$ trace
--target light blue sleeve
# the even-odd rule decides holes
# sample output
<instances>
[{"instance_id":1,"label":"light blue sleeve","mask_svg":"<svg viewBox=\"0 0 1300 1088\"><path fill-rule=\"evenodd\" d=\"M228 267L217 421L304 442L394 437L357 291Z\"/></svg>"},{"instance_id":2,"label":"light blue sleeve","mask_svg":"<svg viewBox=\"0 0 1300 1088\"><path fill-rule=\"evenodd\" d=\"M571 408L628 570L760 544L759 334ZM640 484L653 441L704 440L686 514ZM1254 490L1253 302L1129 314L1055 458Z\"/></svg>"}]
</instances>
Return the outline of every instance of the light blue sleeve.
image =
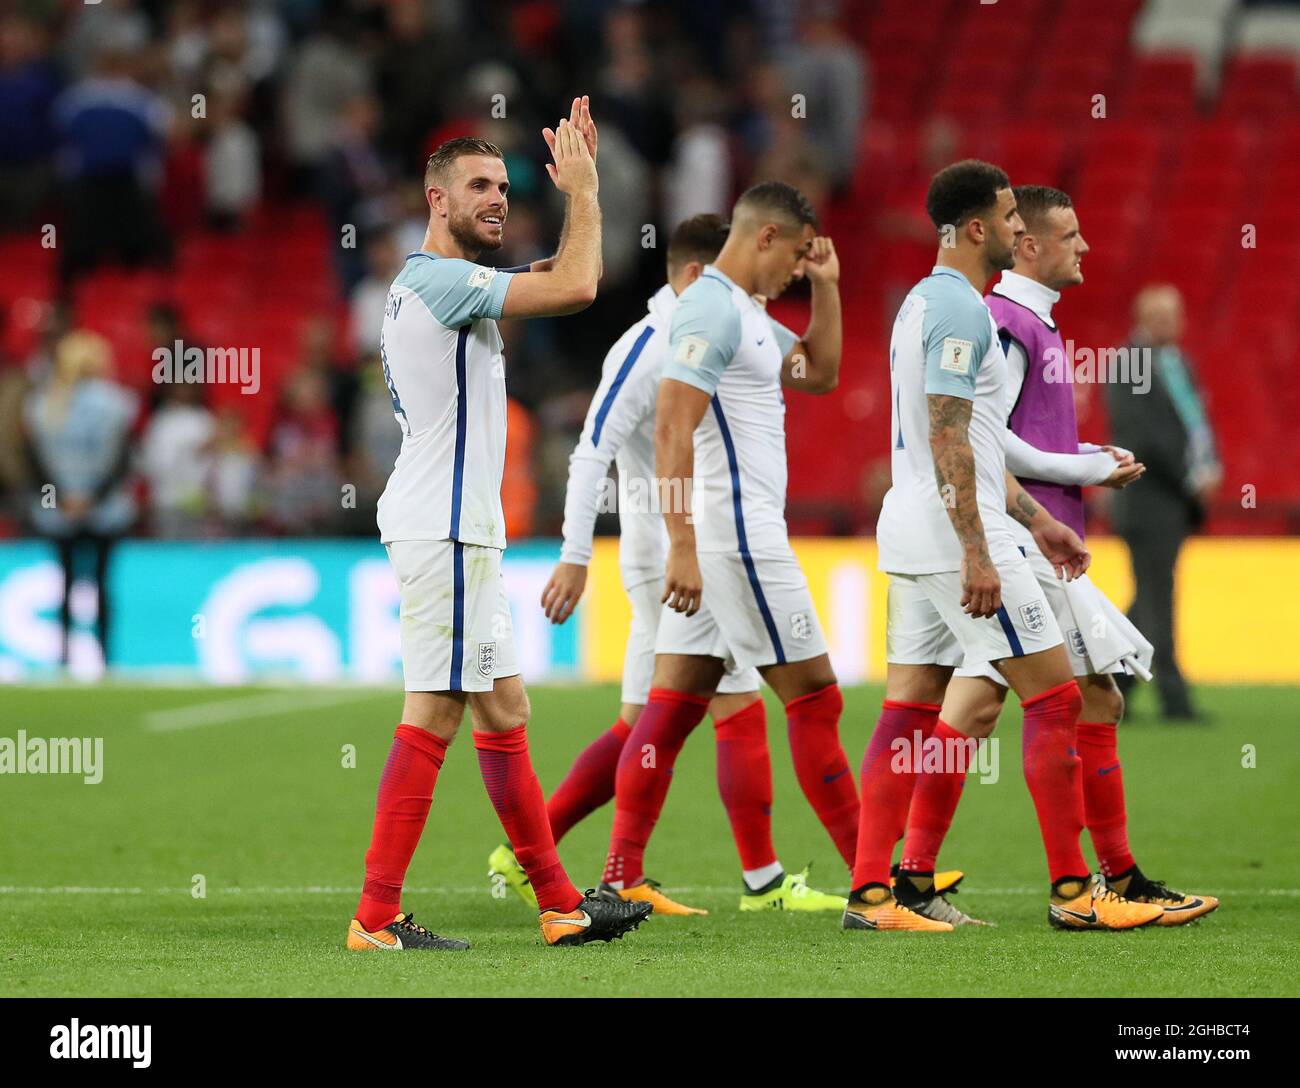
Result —
<instances>
[{"instance_id":1,"label":"light blue sleeve","mask_svg":"<svg viewBox=\"0 0 1300 1088\"><path fill-rule=\"evenodd\" d=\"M662 375L692 386L712 396L724 372L740 346L740 317L731 297L730 290L701 278L683 292L674 310L669 336L668 352Z\"/></svg>"},{"instance_id":2,"label":"light blue sleeve","mask_svg":"<svg viewBox=\"0 0 1300 1088\"><path fill-rule=\"evenodd\" d=\"M778 321L769 316L769 320L778 343L783 360L789 354L801 337Z\"/></svg>"},{"instance_id":3,"label":"light blue sleeve","mask_svg":"<svg viewBox=\"0 0 1300 1088\"><path fill-rule=\"evenodd\" d=\"M459 258L421 259L410 274L409 285L422 299L436 320L446 328L458 328L477 318L499 319L512 273L490 268Z\"/></svg>"},{"instance_id":4,"label":"light blue sleeve","mask_svg":"<svg viewBox=\"0 0 1300 1088\"><path fill-rule=\"evenodd\" d=\"M922 337L925 361L925 394L954 396L974 401L979 365L992 343L993 332L989 312L980 300L972 296L968 298L954 291L944 291L929 299L922 323Z\"/></svg>"}]
</instances>

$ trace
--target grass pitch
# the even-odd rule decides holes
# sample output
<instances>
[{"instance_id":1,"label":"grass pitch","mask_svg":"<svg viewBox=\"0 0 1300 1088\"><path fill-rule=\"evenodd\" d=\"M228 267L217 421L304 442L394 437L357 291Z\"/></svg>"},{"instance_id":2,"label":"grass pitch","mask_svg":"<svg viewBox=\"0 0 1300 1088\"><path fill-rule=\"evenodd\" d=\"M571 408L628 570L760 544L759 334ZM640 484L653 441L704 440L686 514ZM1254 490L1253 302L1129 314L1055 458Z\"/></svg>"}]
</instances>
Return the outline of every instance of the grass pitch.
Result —
<instances>
[{"instance_id":1,"label":"grass pitch","mask_svg":"<svg viewBox=\"0 0 1300 1088\"><path fill-rule=\"evenodd\" d=\"M103 736L105 778L96 786L69 775L0 775L4 831L0 842L0 995L662 995L815 996L910 995L1296 995L1300 948L1295 939L1300 883L1296 860L1299 691L1285 688L1202 688L1213 725L1176 728L1142 716L1120 727L1133 851L1147 873L1181 889L1221 895L1221 910L1193 926L1119 934L1059 933L1046 927L1046 876L1041 846L1019 764L1019 711L1003 715L998 782L970 780L940 863L968 872L956 904L999 925L944 935L844 933L837 915L740 915L738 865L715 785L711 730L706 721L686 745L646 866L673 894L713 911L708 918L652 919L625 941L576 949L544 949L533 916L516 897L494 898L485 875L487 854L502 836L482 787L467 731L453 744L408 881L404 907L430 928L473 941L467 955L349 955L341 946L357 898L378 776L401 705L397 691L104 687L3 689L0 737ZM613 720L619 697L614 686L533 689L532 751L544 789L551 791L579 749ZM769 700L776 844L787 869L813 861L813 885L843 892L843 867L794 780L780 707ZM579 888L598 880L610 818L608 807L574 830L560 847ZM842 735L855 768L878 710L879 687L847 688ZM1248 744L1256 766L1242 766Z\"/></svg>"}]
</instances>

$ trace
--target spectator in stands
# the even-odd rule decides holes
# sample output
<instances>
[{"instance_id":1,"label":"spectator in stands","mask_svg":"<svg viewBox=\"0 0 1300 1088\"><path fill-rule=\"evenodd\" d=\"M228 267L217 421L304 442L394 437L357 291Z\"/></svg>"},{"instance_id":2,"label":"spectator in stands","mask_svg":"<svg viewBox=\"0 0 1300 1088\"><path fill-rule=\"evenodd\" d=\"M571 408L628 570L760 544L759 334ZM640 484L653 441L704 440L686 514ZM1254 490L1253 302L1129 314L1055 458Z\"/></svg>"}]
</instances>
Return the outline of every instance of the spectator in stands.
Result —
<instances>
[{"instance_id":1,"label":"spectator in stands","mask_svg":"<svg viewBox=\"0 0 1300 1088\"><path fill-rule=\"evenodd\" d=\"M371 535L376 532L375 509L401 448L402 429L395 419L392 396L384 380L379 360L376 355L362 360L359 373L360 387L351 422L351 455L348 459L347 477L357 488L356 515L345 518L346 527L360 534Z\"/></svg>"},{"instance_id":2,"label":"spectator in stands","mask_svg":"<svg viewBox=\"0 0 1300 1088\"><path fill-rule=\"evenodd\" d=\"M62 84L58 72L49 55L43 31L28 20L16 15L4 18L0 25L0 229L20 229L28 227L48 194L52 180L49 159L54 147L51 111Z\"/></svg>"},{"instance_id":3,"label":"spectator in stands","mask_svg":"<svg viewBox=\"0 0 1300 1088\"><path fill-rule=\"evenodd\" d=\"M670 231L685 219L701 213L723 213L727 211L732 197L733 182L728 134L722 123L727 94L720 84L701 74L693 74L679 85L677 100L678 133L664 182L664 229Z\"/></svg>"},{"instance_id":4,"label":"spectator in stands","mask_svg":"<svg viewBox=\"0 0 1300 1088\"><path fill-rule=\"evenodd\" d=\"M68 217L62 233L60 274L65 287L106 258L115 258L131 265L167 257L170 246L159 216L156 195L171 113L162 99L135 80L129 55L105 48L98 56L93 75L74 85L57 100L54 110L61 173L65 183Z\"/></svg>"},{"instance_id":5,"label":"spectator in stands","mask_svg":"<svg viewBox=\"0 0 1300 1088\"><path fill-rule=\"evenodd\" d=\"M299 46L289 66L284 86L282 110L289 155L303 178L312 177L332 146L345 105L371 90L373 79L369 61L347 40L351 30L347 19L336 15L325 15L318 27Z\"/></svg>"},{"instance_id":6,"label":"spectator in stands","mask_svg":"<svg viewBox=\"0 0 1300 1088\"><path fill-rule=\"evenodd\" d=\"M839 24L840 4L834 0L816 0L805 7L800 43L784 58L783 65L786 86L785 107L787 115L792 111L791 95L801 95L806 114L802 121L811 144L818 149L820 161L829 169L831 185L838 190L846 187L855 169L865 121L867 89L867 72L864 54L847 39Z\"/></svg>"},{"instance_id":7,"label":"spectator in stands","mask_svg":"<svg viewBox=\"0 0 1300 1088\"><path fill-rule=\"evenodd\" d=\"M216 90L210 95L208 109L208 140L204 155L205 194L208 223L217 230L232 231L240 228L254 208L261 192L261 158L259 141L255 132L242 116L243 92Z\"/></svg>"},{"instance_id":8,"label":"spectator in stands","mask_svg":"<svg viewBox=\"0 0 1300 1088\"><path fill-rule=\"evenodd\" d=\"M370 232L386 224L391 210L388 202L390 173L376 143L380 115L379 104L369 93L362 93L348 101L329 149L322 160L318 176L318 191L330 215L338 273L345 293L350 293L365 276L365 262L357 243ZM346 228L351 228L352 245L339 244Z\"/></svg>"},{"instance_id":9,"label":"spectator in stands","mask_svg":"<svg viewBox=\"0 0 1300 1088\"><path fill-rule=\"evenodd\" d=\"M284 392L284 408L272 431L267 470L269 489L268 515L273 528L289 534L330 532L338 527L342 508L341 477L339 459L339 421L331 406L328 376L319 366L300 369L290 380Z\"/></svg>"},{"instance_id":10,"label":"spectator in stands","mask_svg":"<svg viewBox=\"0 0 1300 1088\"><path fill-rule=\"evenodd\" d=\"M208 511L207 491L216 427L214 416L204 404L205 387L200 383L177 382L165 386L161 405L151 416L143 434L137 458L137 466L148 486L148 515L154 534L163 538L193 537L199 534Z\"/></svg>"},{"instance_id":11,"label":"spectator in stands","mask_svg":"<svg viewBox=\"0 0 1300 1088\"><path fill-rule=\"evenodd\" d=\"M1138 294L1134 309L1135 325L1129 357L1140 362L1129 366L1127 380L1107 386L1113 443L1129 450L1147 466L1146 478L1136 487L1118 492L1113 497L1113 522L1130 550L1136 590L1129 617L1154 645L1153 672L1165 719L1194 721L1198 716L1176 659L1174 636L1175 566L1184 539L1201 525L1222 480L1213 436L1190 363L1179 347L1185 329L1182 297L1174 286L1153 284Z\"/></svg>"},{"instance_id":12,"label":"spectator in stands","mask_svg":"<svg viewBox=\"0 0 1300 1088\"><path fill-rule=\"evenodd\" d=\"M236 408L228 406L217 412L207 485L210 509L214 517L213 529L221 535L241 533L254 523L258 511L258 490L260 462L256 446L249 436L243 419Z\"/></svg>"},{"instance_id":13,"label":"spectator in stands","mask_svg":"<svg viewBox=\"0 0 1300 1088\"><path fill-rule=\"evenodd\" d=\"M26 398L23 416L35 490L30 509L35 531L55 541L65 580L60 614L63 636L61 661L70 664L71 590L83 559L88 558L98 602L95 630L105 664L110 661L107 567L113 542L131 526L137 512L128 485L130 454L129 435L138 408L136 397L110 379L111 349L105 339L88 332L70 332L56 346L54 375Z\"/></svg>"},{"instance_id":14,"label":"spectator in stands","mask_svg":"<svg viewBox=\"0 0 1300 1088\"><path fill-rule=\"evenodd\" d=\"M349 303L352 342L354 351L358 356L371 357L378 353L380 331L383 323L385 303L392 283L404 265L404 254L398 249L394 233L386 228L370 235L365 244L366 275L351 292Z\"/></svg>"}]
</instances>

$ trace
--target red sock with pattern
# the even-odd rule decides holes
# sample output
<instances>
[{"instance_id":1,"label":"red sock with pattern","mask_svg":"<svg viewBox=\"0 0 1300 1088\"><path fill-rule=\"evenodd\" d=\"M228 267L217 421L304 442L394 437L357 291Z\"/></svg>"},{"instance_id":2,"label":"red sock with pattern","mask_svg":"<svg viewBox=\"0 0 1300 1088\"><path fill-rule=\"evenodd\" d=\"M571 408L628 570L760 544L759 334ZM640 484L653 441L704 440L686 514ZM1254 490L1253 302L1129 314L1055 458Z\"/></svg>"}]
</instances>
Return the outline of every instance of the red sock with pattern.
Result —
<instances>
[{"instance_id":1,"label":"red sock with pattern","mask_svg":"<svg viewBox=\"0 0 1300 1088\"><path fill-rule=\"evenodd\" d=\"M949 829L965 784L967 771L974 764L975 742L952 729L947 723L939 720L930 737L941 742L944 759L939 769L921 771L917 778L911 801L900 867L911 872L934 872L941 845Z\"/></svg>"},{"instance_id":2,"label":"red sock with pattern","mask_svg":"<svg viewBox=\"0 0 1300 1088\"><path fill-rule=\"evenodd\" d=\"M771 834L772 778L767 736L767 723L763 700L759 698L752 703L715 723L717 746L717 780L720 795L731 825L742 868L747 871L761 869L777 861Z\"/></svg>"},{"instance_id":3,"label":"red sock with pattern","mask_svg":"<svg viewBox=\"0 0 1300 1088\"><path fill-rule=\"evenodd\" d=\"M1077 682L1072 679L1021 703L1024 713L1022 752L1025 779L1035 806L1047 856L1050 879L1054 883L1066 877L1085 877L1091 872L1080 847L1080 835L1084 826L1084 806L1081 761L1077 753L1076 727L1082 699Z\"/></svg>"},{"instance_id":4,"label":"red sock with pattern","mask_svg":"<svg viewBox=\"0 0 1300 1088\"><path fill-rule=\"evenodd\" d=\"M838 726L843 707L842 693L836 683L817 691L792 700L786 706L789 739L795 771L802 790L848 866L854 866L860 809L856 785L840 740Z\"/></svg>"},{"instance_id":5,"label":"red sock with pattern","mask_svg":"<svg viewBox=\"0 0 1300 1088\"><path fill-rule=\"evenodd\" d=\"M674 762L687 737L705 716L709 699L666 689L652 689L648 701L622 750L616 774L615 811L610 846L603 877L605 881L629 887L643 880L644 851L662 808L669 786Z\"/></svg>"},{"instance_id":6,"label":"red sock with pattern","mask_svg":"<svg viewBox=\"0 0 1300 1088\"><path fill-rule=\"evenodd\" d=\"M1079 722L1077 726L1077 746L1082 764L1085 821L1104 875L1108 877L1117 876L1137 864L1130 851L1127 834L1127 818L1121 765L1117 749L1117 724L1104 722L1090 723Z\"/></svg>"},{"instance_id":7,"label":"red sock with pattern","mask_svg":"<svg viewBox=\"0 0 1300 1088\"><path fill-rule=\"evenodd\" d=\"M519 863L526 871L537 897L539 910L573 911L583 899L561 866L552 835L543 795L529 758L525 723L504 732L473 732L473 739L487 792Z\"/></svg>"},{"instance_id":8,"label":"red sock with pattern","mask_svg":"<svg viewBox=\"0 0 1300 1088\"><path fill-rule=\"evenodd\" d=\"M616 771L620 754L632 728L619 718L610 729L599 736L578 755L567 774L547 802L547 811L554 839L557 844L571 828L614 796Z\"/></svg>"},{"instance_id":9,"label":"red sock with pattern","mask_svg":"<svg viewBox=\"0 0 1300 1088\"><path fill-rule=\"evenodd\" d=\"M920 743L935 729L940 708L936 705L886 700L861 764L861 809L852 884L855 890L869 884L889 885L891 860L895 846L904 832L916 777L914 769L921 756ZM897 740L905 741L912 754L898 771L894 770Z\"/></svg>"},{"instance_id":10,"label":"red sock with pattern","mask_svg":"<svg viewBox=\"0 0 1300 1088\"><path fill-rule=\"evenodd\" d=\"M400 896L406 873L426 822L438 773L443 764L449 742L424 729L403 723L397 726L392 745L380 778L371 843L365 857L365 881L356 916L366 930L376 931L391 922L400 912Z\"/></svg>"}]
</instances>

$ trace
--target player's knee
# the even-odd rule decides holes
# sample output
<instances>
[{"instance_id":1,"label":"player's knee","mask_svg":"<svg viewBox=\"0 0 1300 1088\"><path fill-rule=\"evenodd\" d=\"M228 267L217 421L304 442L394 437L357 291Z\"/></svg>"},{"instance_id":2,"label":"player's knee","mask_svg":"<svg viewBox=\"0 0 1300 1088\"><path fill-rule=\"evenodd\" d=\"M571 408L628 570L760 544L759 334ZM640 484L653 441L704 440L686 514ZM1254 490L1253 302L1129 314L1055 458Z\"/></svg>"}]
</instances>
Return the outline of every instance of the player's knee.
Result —
<instances>
[{"instance_id":1,"label":"player's knee","mask_svg":"<svg viewBox=\"0 0 1300 1088\"><path fill-rule=\"evenodd\" d=\"M991 702L977 706L968 719L968 727L957 730L967 737L975 739L982 739L991 735L995 730L1000 716L1001 702Z\"/></svg>"},{"instance_id":2,"label":"player's knee","mask_svg":"<svg viewBox=\"0 0 1300 1088\"><path fill-rule=\"evenodd\" d=\"M1109 722L1118 723L1122 719L1125 708L1125 700L1122 692L1110 677L1091 678L1083 689L1083 704L1081 712L1081 720L1092 722Z\"/></svg>"}]
</instances>

